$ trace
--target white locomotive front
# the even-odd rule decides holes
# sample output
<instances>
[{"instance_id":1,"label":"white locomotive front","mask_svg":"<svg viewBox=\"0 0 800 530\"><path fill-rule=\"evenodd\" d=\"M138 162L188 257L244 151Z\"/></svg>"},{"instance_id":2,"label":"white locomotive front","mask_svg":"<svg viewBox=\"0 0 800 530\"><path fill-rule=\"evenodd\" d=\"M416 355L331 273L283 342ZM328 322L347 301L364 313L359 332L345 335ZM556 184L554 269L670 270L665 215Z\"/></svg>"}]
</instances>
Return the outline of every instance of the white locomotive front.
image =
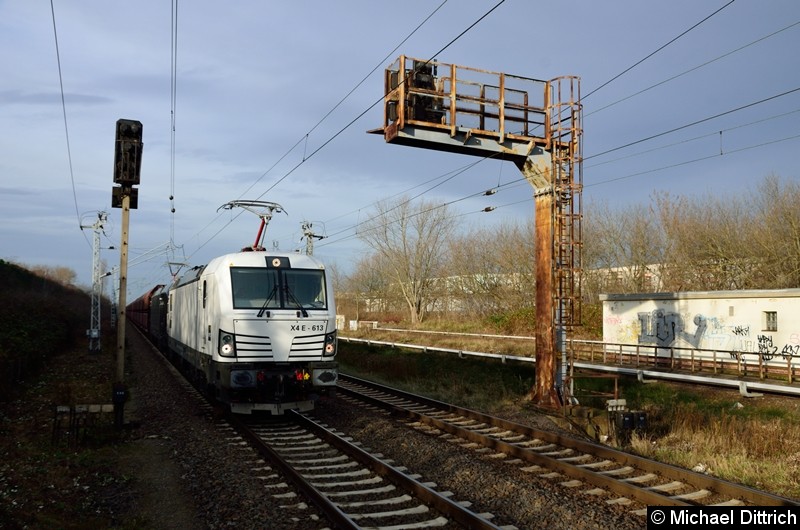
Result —
<instances>
[{"instance_id":1,"label":"white locomotive front","mask_svg":"<svg viewBox=\"0 0 800 530\"><path fill-rule=\"evenodd\" d=\"M228 254L214 259L205 266L190 270L169 291L167 326L170 350L188 364L220 401L229 405L232 412L248 414L260 410L280 415L287 410L312 410L316 397L337 387L338 371L335 355L337 350L336 311L332 285L327 281L324 265L314 257L293 253L278 253L257 250Z\"/></svg>"}]
</instances>

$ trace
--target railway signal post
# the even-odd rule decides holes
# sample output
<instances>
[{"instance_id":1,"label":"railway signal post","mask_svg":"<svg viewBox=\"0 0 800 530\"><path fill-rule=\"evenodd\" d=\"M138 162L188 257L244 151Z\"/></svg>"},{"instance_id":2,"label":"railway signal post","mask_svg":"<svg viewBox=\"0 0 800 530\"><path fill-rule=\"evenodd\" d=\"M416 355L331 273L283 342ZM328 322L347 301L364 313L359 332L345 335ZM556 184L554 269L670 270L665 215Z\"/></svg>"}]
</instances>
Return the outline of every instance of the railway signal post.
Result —
<instances>
[{"instance_id":1,"label":"railway signal post","mask_svg":"<svg viewBox=\"0 0 800 530\"><path fill-rule=\"evenodd\" d=\"M129 217L130 209L138 208L138 190L134 186L139 185L142 153L142 123L134 120L120 119L116 124L115 154L113 180L116 185L112 189L112 207L122 209L122 220L119 273L119 317L117 327L116 377L114 382L112 399L115 412L115 427L122 428L124 413L124 404L127 398L127 388L124 381L126 304Z\"/></svg>"},{"instance_id":2,"label":"railway signal post","mask_svg":"<svg viewBox=\"0 0 800 530\"><path fill-rule=\"evenodd\" d=\"M402 56L385 70L384 127L369 132L383 135L386 142L514 162L534 189L536 227L536 382L531 397L538 406L556 408L572 399L564 382L566 378L566 331L580 323L581 220L582 168L580 83L578 78L569 76L546 81Z\"/></svg>"}]
</instances>

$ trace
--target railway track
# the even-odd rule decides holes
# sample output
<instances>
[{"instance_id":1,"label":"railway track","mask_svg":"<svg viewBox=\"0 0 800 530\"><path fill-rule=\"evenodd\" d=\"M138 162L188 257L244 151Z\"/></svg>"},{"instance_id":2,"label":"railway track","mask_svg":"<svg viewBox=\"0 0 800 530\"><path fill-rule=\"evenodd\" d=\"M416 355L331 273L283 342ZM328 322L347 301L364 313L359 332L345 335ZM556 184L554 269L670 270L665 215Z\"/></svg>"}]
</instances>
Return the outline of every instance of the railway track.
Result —
<instances>
[{"instance_id":1,"label":"railway track","mask_svg":"<svg viewBox=\"0 0 800 530\"><path fill-rule=\"evenodd\" d=\"M577 499L590 495L639 519L647 505L798 505L792 501L629 455L609 448L534 429L345 376L340 377L339 398L326 405L339 410L363 409L346 413L363 419L377 412L363 413L376 407L386 411L380 418L403 417L417 431L467 447L476 447L475 460L494 460L493 455L505 454L502 465L520 466L514 474L523 478L531 474L536 482L551 481L580 494L569 501L567 497L554 501L582 509L585 502ZM228 443L256 448L266 462L252 466L266 494L283 508L305 528L325 527L326 521L310 518L318 514L336 528L498 528L490 515L472 513L467 503L455 502L448 492L437 492L435 484L427 484L379 455L373 454L313 417L327 419L325 403L315 413L291 413L281 420L242 423L250 417L230 418L227 424L238 431ZM486 497L450 484L449 477L440 473L436 480L458 492L459 498L481 505L480 510L498 514L497 521L529 527L530 519L518 524L518 513L505 512L511 497L488 502ZM416 469L419 464L394 451L396 444L378 448ZM539 502L537 493L519 496L520 503ZM317 510L302 510L303 499L309 499ZM353 400L369 404L368 408L351 406ZM490 495L494 488L487 479L484 491ZM401 428L394 436L402 440L402 423L392 422ZM496 471L486 470L485 477L490 478ZM471 451L461 453L468 459Z\"/></svg>"},{"instance_id":2,"label":"railway track","mask_svg":"<svg viewBox=\"0 0 800 530\"><path fill-rule=\"evenodd\" d=\"M338 528L370 528L403 529L443 528L502 529L490 522L491 515L473 513L465 504L453 501L450 493L437 491L434 484L424 483L401 467L394 467L379 454L372 454L355 442L301 413L291 412L280 420L257 421L238 418L229 418L232 427L273 466L278 473L270 474L271 468L262 468L268 489L286 487L284 480L288 480L322 512Z\"/></svg>"},{"instance_id":3,"label":"railway track","mask_svg":"<svg viewBox=\"0 0 800 530\"><path fill-rule=\"evenodd\" d=\"M648 506L796 506L800 503L747 487L619 451L605 446L536 429L474 411L457 407L359 379L340 374L339 392L388 411L394 415L407 418L410 425L433 434L457 438L475 447L487 448L517 460L524 471L556 481L564 487L579 488L586 494L604 496L609 504L629 505L637 514L644 515Z\"/></svg>"},{"instance_id":4,"label":"railway track","mask_svg":"<svg viewBox=\"0 0 800 530\"><path fill-rule=\"evenodd\" d=\"M253 449L263 458L251 469L280 507L305 528L314 524L306 513L304 499L308 499L334 528L402 530L434 528L440 529L517 530L514 526L497 526L490 521L493 515L475 513L469 509L470 502L455 502L448 491L437 491L435 484L423 482L404 468L393 466L392 461L361 447L359 443L313 419L309 414L290 411L280 417L255 415L245 416L228 413L164 358L159 357L180 385L199 400L209 417L222 420L218 428L226 433L226 442L229 446ZM323 521L318 521L321 528L331 528Z\"/></svg>"}]
</instances>

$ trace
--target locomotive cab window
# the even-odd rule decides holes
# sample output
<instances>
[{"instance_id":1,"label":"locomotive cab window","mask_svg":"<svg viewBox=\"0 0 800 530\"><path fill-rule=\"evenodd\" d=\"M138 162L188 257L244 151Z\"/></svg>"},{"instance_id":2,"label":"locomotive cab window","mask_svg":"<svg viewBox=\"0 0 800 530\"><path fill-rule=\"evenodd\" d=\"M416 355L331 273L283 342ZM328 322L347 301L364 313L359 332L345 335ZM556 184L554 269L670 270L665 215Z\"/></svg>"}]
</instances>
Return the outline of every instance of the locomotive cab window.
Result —
<instances>
[{"instance_id":1,"label":"locomotive cab window","mask_svg":"<svg viewBox=\"0 0 800 530\"><path fill-rule=\"evenodd\" d=\"M292 308L300 307L309 309L325 309L327 306L325 292L324 274L320 270L296 269L288 269L284 271L287 290L287 307Z\"/></svg>"},{"instance_id":2,"label":"locomotive cab window","mask_svg":"<svg viewBox=\"0 0 800 530\"><path fill-rule=\"evenodd\" d=\"M241 267L231 267L231 274L233 309L294 309L299 308L322 309L327 309L324 273L320 270Z\"/></svg>"},{"instance_id":3,"label":"locomotive cab window","mask_svg":"<svg viewBox=\"0 0 800 530\"><path fill-rule=\"evenodd\" d=\"M261 308L272 309L280 307L280 297L278 291L278 282L277 271L263 268L249 268L237 267L231 269L231 279L234 309L240 309Z\"/></svg>"}]
</instances>

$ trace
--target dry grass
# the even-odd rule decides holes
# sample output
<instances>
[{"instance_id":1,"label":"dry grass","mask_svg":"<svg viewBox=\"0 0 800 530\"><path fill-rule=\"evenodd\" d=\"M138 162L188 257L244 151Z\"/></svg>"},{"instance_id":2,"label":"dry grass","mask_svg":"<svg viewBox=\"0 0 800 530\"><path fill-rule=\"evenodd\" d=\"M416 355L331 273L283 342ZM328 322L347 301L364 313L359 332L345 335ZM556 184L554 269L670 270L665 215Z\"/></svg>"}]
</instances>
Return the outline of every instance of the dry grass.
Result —
<instances>
[{"instance_id":1,"label":"dry grass","mask_svg":"<svg viewBox=\"0 0 800 530\"><path fill-rule=\"evenodd\" d=\"M439 333L435 330L399 331L401 332L362 329L357 331L348 331L345 336L355 338L393 343L425 345L440 348L528 357L533 357L535 353L535 341L528 339L522 339L479 337L472 337L461 335L447 335ZM476 331L461 331L452 333L460 333L493 334L492 331L482 330Z\"/></svg>"},{"instance_id":2,"label":"dry grass","mask_svg":"<svg viewBox=\"0 0 800 530\"><path fill-rule=\"evenodd\" d=\"M789 497L800 498L800 425L797 411L786 410L783 418L765 419L755 410L750 418L731 413L712 418L699 407L680 404L668 415L672 418L670 430L661 437L650 434L634 434L631 441L631 449L638 454L728 480ZM748 402L747 407L758 407Z\"/></svg>"}]
</instances>

